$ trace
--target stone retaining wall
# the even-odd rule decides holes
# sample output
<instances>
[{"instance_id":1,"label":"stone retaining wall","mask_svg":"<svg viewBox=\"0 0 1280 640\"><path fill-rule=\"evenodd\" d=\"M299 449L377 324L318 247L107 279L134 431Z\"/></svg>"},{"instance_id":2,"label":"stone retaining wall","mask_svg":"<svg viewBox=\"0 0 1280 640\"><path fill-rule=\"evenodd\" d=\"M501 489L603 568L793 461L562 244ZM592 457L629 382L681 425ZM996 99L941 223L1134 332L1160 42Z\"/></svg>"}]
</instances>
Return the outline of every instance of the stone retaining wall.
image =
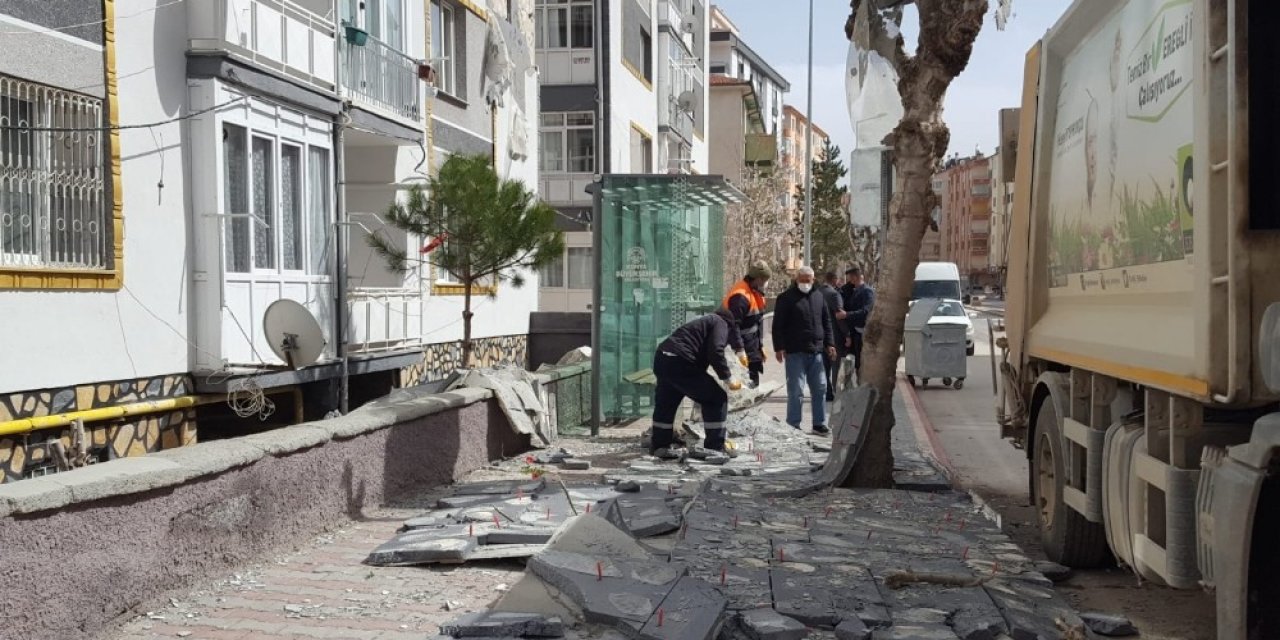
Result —
<instances>
[{"instance_id":1,"label":"stone retaining wall","mask_svg":"<svg viewBox=\"0 0 1280 640\"><path fill-rule=\"evenodd\" d=\"M340 418L112 461L64 473L0 485L0 596L4 601L0 638L90 638L121 614L162 595L262 557L347 518L359 518L366 508L452 481L494 459L527 450L528 440L513 431L488 391L466 389L437 395L403 390Z\"/></svg>"}]
</instances>

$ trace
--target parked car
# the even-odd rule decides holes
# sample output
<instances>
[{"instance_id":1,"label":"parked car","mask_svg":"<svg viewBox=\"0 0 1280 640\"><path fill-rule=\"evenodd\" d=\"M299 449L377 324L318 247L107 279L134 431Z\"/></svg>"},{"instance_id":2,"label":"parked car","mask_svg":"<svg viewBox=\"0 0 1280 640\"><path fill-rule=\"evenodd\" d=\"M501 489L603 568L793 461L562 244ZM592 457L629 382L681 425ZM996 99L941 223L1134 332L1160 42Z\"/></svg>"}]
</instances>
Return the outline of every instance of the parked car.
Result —
<instances>
[{"instance_id":1,"label":"parked car","mask_svg":"<svg viewBox=\"0 0 1280 640\"><path fill-rule=\"evenodd\" d=\"M941 325L950 324L961 325L965 326L966 346L966 354L972 356L975 352L974 336L975 330L968 311L959 300L943 300L929 321L929 325Z\"/></svg>"}]
</instances>

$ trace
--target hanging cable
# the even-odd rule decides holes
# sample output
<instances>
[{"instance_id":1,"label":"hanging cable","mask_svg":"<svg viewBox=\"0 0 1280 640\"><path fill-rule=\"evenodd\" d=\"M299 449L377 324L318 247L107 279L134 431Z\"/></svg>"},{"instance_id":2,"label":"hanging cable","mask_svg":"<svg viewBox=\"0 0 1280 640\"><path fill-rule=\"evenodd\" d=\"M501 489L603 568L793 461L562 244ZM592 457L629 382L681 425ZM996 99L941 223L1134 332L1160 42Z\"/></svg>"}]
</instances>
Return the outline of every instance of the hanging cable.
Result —
<instances>
[{"instance_id":1,"label":"hanging cable","mask_svg":"<svg viewBox=\"0 0 1280 640\"><path fill-rule=\"evenodd\" d=\"M186 120L248 100L248 96L242 96L207 108L188 113L188 114L150 123L125 125L110 125L99 127L44 127L25 125L12 125L8 124L0 125L0 130L16 130L38 132L97 132L142 129L149 129L160 126Z\"/></svg>"}]
</instances>

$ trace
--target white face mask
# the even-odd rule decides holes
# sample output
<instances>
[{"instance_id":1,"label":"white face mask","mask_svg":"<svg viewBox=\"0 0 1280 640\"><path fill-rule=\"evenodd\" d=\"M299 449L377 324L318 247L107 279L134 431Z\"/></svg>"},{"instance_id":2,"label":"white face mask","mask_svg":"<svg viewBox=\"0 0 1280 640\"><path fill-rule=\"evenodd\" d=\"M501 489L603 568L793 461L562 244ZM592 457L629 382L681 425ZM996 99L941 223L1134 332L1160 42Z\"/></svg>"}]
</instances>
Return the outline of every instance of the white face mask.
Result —
<instances>
[{"instance_id":1,"label":"white face mask","mask_svg":"<svg viewBox=\"0 0 1280 640\"><path fill-rule=\"evenodd\" d=\"M812 290L813 284L811 283L797 283L798 289L803 293L808 293Z\"/></svg>"}]
</instances>

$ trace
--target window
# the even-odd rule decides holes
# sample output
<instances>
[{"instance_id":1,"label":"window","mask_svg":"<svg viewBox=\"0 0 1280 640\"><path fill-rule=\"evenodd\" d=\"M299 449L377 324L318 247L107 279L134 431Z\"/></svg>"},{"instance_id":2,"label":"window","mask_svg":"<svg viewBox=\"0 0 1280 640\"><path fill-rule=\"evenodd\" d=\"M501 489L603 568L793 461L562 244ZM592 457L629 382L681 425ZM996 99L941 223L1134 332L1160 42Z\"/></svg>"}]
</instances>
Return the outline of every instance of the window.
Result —
<instances>
[{"instance_id":1,"label":"window","mask_svg":"<svg viewBox=\"0 0 1280 640\"><path fill-rule=\"evenodd\" d=\"M229 273L248 273L252 271L287 271L323 275L330 274L331 211L332 177L329 149L276 139L236 124L224 123L222 131L223 213L230 216L224 224L224 270Z\"/></svg>"},{"instance_id":2,"label":"window","mask_svg":"<svg viewBox=\"0 0 1280 640\"><path fill-rule=\"evenodd\" d=\"M556 258L549 264L541 268L539 275L540 288L563 288L565 285L565 257L562 255Z\"/></svg>"},{"instance_id":3,"label":"window","mask_svg":"<svg viewBox=\"0 0 1280 640\"><path fill-rule=\"evenodd\" d=\"M432 63L436 72L435 88L451 95L458 95L456 68L455 14L453 6L437 1L431 3L432 39Z\"/></svg>"},{"instance_id":4,"label":"window","mask_svg":"<svg viewBox=\"0 0 1280 640\"><path fill-rule=\"evenodd\" d=\"M726 74L726 66L722 64L717 65L711 65L709 72L713 74Z\"/></svg>"},{"instance_id":5,"label":"window","mask_svg":"<svg viewBox=\"0 0 1280 640\"><path fill-rule=\"evenodd\" d=\"M652 82L653 78L653 52L652 37L647 29L641 28L640 33L642 47L643 63L643 76L647 81Z\"/></svg>"},{"instance_id":6,"label":"window","mask_svg":"<svg viewBox=\"0 0 1280 640\"><path fill-rule=\"evenodd\" d=\"M304 252L305 242L303 227L302 160L301 147L286 144L281 147L280 183L281 193L281 222L280 227L282 246L282 269L300 271L304 269Z\"/></svg>"},{"instance_id":7,"label":"window","mask_svg":"<svg viewBox=\"0 0 1280 640\"><path fill-rule=\"evenodd\" d=\"M594 13L592 0L540 0L535 13L536 29L536 48L543 49L591 48L594 44Z\"/></svg>"},{"instance_id":8,"label":"window","mask_svg":"<svg viewBox=\"0 0 1280 640\"><path fill-rule=\"evenodd\" d=\"M103 137L100 132L69 132L45 130L51 128L96 128L103 125L102 101L0 75L0 126L29 128L0 128L0 266L22 266L108 269L109 207L107 203Z\"/></svg>"},{"instance_id":9,"label":"window","mask_svg":"<svg viewBox=\"0 0 1280 640\"><path fill-rule=\"evenodd\" d=\"M631 125L631 170L635 173L648 173L652 171L653 147L652 138L642 131L637 126Z\"/></svg>"},{"instance_id":10,"label":"window","mask_svg":"<svg viewBox=\"0 0 1280 640\"><path fill-rule=\"evenodd\" d=\"M268 270L276 268L276 241L278 237L275 217L273 144L270 139L255 136L252 141L250 160L252 187L252 213L254 218L253 233L255 247L253 264L255 268Z\"/></svg>"},{"instance_id":11,"label":"window","mask_svg":"<svg viewBox=\"0 0 1280 640\"><path fill-rule=\"evenodd\" d=\"M591 289L593 282L593 250L589 247L584 248L568 248L567 253L568 289Z\"/></svg>"},{"instance_id":12,"label":"window","mask_svg":"<svg viewBox=\"0 0 1280 640\"><path fill-rule=\"evenodd\" d=\"M540 139L540 166L542 172L552 172L595 173L595 139L594 116L593 112L569 112L567 113L546 113L541 116Z\"/></svg>"},{"instance_id":13,"label":"window","mask_svg":"<svg viewBox=\"0 0 1280 640\"><path fill-rule=\"evenodd\" d=\"M314 275L324 275L330 273L329 246L330 231L329 210L330 194L331 190L329 156L328 149L311 146L309 150L307 183L308 193L308 240L310 260L309 272Z\"/></svg>"}]
</instances>

